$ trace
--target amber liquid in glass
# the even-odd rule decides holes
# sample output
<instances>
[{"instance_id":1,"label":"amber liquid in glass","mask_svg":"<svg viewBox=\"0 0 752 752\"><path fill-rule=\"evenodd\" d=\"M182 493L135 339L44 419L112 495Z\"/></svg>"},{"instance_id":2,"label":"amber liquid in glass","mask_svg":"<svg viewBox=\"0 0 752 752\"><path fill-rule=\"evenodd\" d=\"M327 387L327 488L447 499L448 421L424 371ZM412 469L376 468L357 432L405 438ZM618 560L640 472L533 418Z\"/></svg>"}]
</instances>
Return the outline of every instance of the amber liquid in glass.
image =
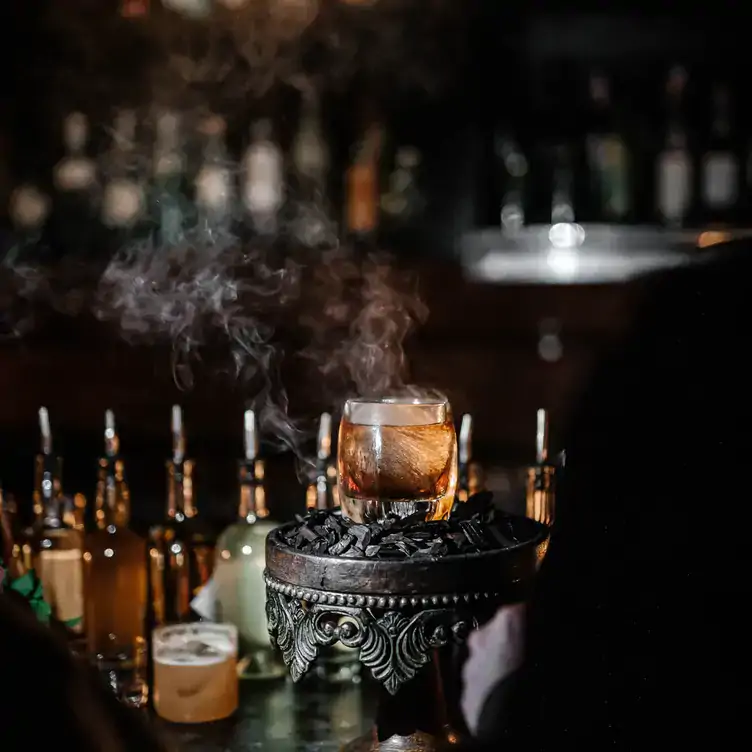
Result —
<instances>
[{"instance_id":1,"label":"amber liquid in glass","mask_svg":"<svg viewBox=\"0 0 752 752\"><path fill-rule=\"evenodd\" d=\"M233 626L217 624L197 624L160 627L153 633L154 707L159 716L173 723L204 723L227 718L238 708L237 646L237 633Z\"/></svg>"},{"instance_id":2,"label":"amber liquid in glass","mask_svg":"<svg viewBox=\"0 0 752 752\"><path fill-rule=\"evenodd\" d=\"M425 508L427 519L443 519L451 511L457 484L457 460L456 437L450 411L446 405L416 404L412 402L388 401L351 404L340 424L338 458L339 489L343 511L352 519L359 522L357 510L364 503L382 503L384 510L404 515Z\"/></svg>"}]
</instances>

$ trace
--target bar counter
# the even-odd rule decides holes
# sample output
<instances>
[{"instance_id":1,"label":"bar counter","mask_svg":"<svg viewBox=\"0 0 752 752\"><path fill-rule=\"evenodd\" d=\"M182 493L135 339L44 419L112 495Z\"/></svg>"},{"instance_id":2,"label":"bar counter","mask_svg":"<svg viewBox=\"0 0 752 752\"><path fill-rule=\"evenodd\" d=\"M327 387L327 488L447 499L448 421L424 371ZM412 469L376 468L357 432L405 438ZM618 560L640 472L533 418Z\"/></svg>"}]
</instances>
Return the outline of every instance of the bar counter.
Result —
<instances>
[{"instance_id":1,"label":"bar counter","mask_svg":"<svg viewBox=\"0 0 752 752\"><path fill-rule=\"evenodd\" d=\"M313 678L294 685L289 679L273 683L255 682L240 682L240 708L233 718L215 723L199 725L170 724L157 719L155 722L160 732L176 752L245 752L249 750L268 750L272 752L325 752L337 750L345 743L366 732L375 716L376 690L370 683L355 684L326 685Z\"/></svg>"}]
</instances>

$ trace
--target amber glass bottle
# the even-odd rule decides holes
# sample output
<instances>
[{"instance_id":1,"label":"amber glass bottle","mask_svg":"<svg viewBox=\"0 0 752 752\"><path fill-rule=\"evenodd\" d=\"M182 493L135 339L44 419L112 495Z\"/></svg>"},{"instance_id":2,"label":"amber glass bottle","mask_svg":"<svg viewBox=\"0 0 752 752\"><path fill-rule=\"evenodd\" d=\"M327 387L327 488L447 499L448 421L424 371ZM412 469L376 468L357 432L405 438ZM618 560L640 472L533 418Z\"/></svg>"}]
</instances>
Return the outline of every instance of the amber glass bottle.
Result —
<instances>
[{"instance_id":1,"label":"amber glass bottle","mask_svg":"<svg viewBox=\"0 0 752 752\"><path fill-rule=\"evenodd\" d=\"M105 452L99 462L95 528L85 535L84 563L85 603L87 646L90 657L98 664L115 670L130 667L145 645L144 633L147 586L146 541L128 528L130 513L130 497L112 411L106 413Z\"/></svg>"},{"instance_id":2,"label":"amber glass bottle","mask_svg":"<svg viewBox=\"0 0 752 752\"><path fill-rule=\"evenodd\" d=\"M176 405L173 409L173 458L167 462L167 509L165 521L160 525L153 527L150 532L148 561L153 625L171 624L192 619L191 602L210 578L213 571L215 535L209 526L205 525L199 520L193 494L193 478L194 462L185 458L185 446L181 409Z\"/></svg>"}]
</instances>

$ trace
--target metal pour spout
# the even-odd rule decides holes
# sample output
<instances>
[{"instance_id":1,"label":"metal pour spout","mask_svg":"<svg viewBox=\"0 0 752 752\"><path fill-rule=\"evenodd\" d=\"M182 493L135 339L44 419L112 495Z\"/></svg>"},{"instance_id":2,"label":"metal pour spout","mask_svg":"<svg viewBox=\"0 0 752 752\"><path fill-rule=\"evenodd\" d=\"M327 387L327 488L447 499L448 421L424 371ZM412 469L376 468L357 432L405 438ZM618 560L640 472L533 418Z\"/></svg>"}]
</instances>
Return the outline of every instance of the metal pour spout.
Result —
<instances>
[{"instance_id":1,"label":"metal pour spout","mask_svg":"<svg viewBox=\"0 0 752 752\"><path fill-rule=\"evenodd\" d=\"M104 446L104 453L99 462L99 468L97 488L95 502L95 516L97 526L101 529L108 525L127 526L130 516L130 498L128 486L125 480L124 464L119 455L119 437L117 433L114 414L113 410L106 410L105 415ZM85 499L79 494L79 503L85 507ZM84 514L82 509L79 514Z\"/></svg>"},{"instance_id":2,"label":"metal pour spout","mask_svg":"<svg viewBox=\"0 0 752 752\"><path fill-rule=\"evenodd\" d=\"M458 439L458 487L457 496L460 502L465 502L471 496L483 490L484 481L482 467L472 459L473 417L469 414L465 414L462 418Z\"/></svg>"},{"instance_id":3,"label":"metal pour spout","mask_svg":"<svg viewBox=\"0 0 752 752\"><path fill-rule=\"evenodd\" d=\"M185 458L185 437L182 412L180 405L174 405L172 409L172 432L173 444L172 459L167 462L168 478L168 501L167 514L168 518L181 520L195 516L197 511L193 501L193 461Z\"/></svg>"},{"instance_id":4,"label":"metal pour spout","mask_svg":"<svg viewBox=\"0 0 752 752\"><path fill-rule=\"evenodd\" d=\"M34 491L33 495L35 519L39 522L48 520L55 526L62 525L59 503L61 492L61 477L62 463L61 459L53 455L53 442L48 411L46 407L40 407L38 414L41 440L40 453L36 458Z\"/></svg>"},{"instance_id":5,"label":"metal pour spout","mask_svg":"<svg viewBox=\"0 0 752 752\"><path fill-rule=\"evenodd\" d=\"M240 501L238 512L239 518L251 523L268 516L264 483L265 471L264 461L260 457L260 437L255 412L249 409L244 412L244 457L239 464Z\"/></svg>"},{"instance_id":6,"label":"metal pour spout","mask_svg":"<svg viewBox=\"0 0 752 752\"><path fill-rule=\"evenodd\" d=\"M315 479L308 487L306 493L306 509L311 510L328 510L337 506L337 500L336 471L331 462L332 440L332 416L328 413L323 413L320 418L317 442L317 460L315 474Z\"/></svg>"},{"instance_id":7,"label":"metal pour spout","mask_svg":"<svg viewBox=\"0 0 752 752\"><path fill-rule=\"evenodd\" d=\"M549 526L553 524L555 515L555 492L556 466L549 462L549 420L547 410L539 409L537 413L536 440L536 463L528 468L528 472L526 492L526 516Z\"/></svg>"}]
</instances>

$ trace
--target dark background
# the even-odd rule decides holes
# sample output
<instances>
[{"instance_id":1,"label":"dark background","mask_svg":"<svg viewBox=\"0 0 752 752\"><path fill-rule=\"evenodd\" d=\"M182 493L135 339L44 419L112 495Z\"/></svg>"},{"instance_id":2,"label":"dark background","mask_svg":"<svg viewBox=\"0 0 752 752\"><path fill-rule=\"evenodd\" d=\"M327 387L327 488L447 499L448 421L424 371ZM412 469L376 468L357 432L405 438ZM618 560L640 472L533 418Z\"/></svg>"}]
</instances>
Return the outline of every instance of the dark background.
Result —
<instances>
[{"instance_id":1,"label":"dark background","mask_svg":"<svg viewBox=\"0 0 752 752\"><path fill-rule=\"evenodd\" d=\"M469 411L476 417L476 453L487 467L515 467L532 458L536 408L550 409L555 444L594 362L625 333L640 295L641 284L500 286L464 281L457 250L463 234L498 222L492 136L501 124L511 124L529 153L544 153L550 144L582 135L587 75L597 65L613 77L615 98L626 111L631 142L649 164L662 135L660 95L667 68L677 62L688 66L695 84L693 110L700 124L708 85L720 76L732 83L739 103L735 115L740 149L746 148L752 109L745 95L750 68L744 10L724 2L678 10L674 3L568 3L565 11L555 2L443 2L433 21L421 3L408 1L390 23L416 30L405 45L394 44L386 25L348 22L341 28L357 42L356 64L346 65L311 38L306 61L327 79L326 120L335 161L332 196L342 196L341 174L355 130L353 96L368 90L381 106L394 141L415 143L425 154L424 189L429 202L423 220L406 234L385 240L400 265L417 274L430 318L407 343L412 382L439 387L448 394L457 416ZM209 356L196 369L196 386L181 393L172 381L169 344L135 347L85 313L72 320L39 303L35 328L23 339L0 342L0 477L21 499L29 498L37 439L36 412L41 403L50 409L57 450L65 456L65 488L91 495L105 407L115 409L129 467L137 516L157 516L164 492L163 461L169 454L169 407L175 400L184 405L190 450L199 460L196 478L199 504L216 516L232 514L235 459L241 451L241 414L247 399L242 386L223 377ZM153 2L151 23L161 28L156 34L143 22L122 20L111 0L28 0L0 6L0 37L5 55L0 121L0 212L14 184L33 179L49 189L52 167L62 155L60 124L64 114L78 107L91 115L94 146L105 138L103 126L115 105L141 105L153 71L161 66L164 39L174 41L183 22ZM231 150L242 152L250 118L273 113L283 141L295 131L295 106L280 86L260 96L239 92L238 86L208 86L191 93L229 116ZM273 512L281 518L302 507L304 496L289 456L270 459L269 484ZM329 404L313 374L293 371L285 380L296 413L311 417ZM554 320L563 346L562 358L550 363L539 356L541 327ZM653 223L651 192L646 188L635 210L634 223ZM747 213L742 205L736 223L745 227ZM187 24L198 38L201 26Z\"/></svg>"}]
</instances>

